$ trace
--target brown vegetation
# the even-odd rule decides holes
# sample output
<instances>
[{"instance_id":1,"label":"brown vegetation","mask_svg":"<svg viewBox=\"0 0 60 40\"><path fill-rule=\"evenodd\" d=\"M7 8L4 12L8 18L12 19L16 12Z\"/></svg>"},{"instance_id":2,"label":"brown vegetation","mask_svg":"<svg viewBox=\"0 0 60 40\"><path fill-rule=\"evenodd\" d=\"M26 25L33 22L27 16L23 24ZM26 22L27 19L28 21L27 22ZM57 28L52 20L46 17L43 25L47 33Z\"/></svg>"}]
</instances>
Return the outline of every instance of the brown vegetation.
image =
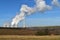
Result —
<instances>
[{"instance_id":1,"label":"brown vegetation","mask_svg":"<svg viewBox=\"0 0 60 40\"><path fill-rule=\"evenodd\" d=\"M56 26L54 27L37 27L25 28L0 28L0 35L60 35L60 26Z\"/></svg>"}]
</instances>

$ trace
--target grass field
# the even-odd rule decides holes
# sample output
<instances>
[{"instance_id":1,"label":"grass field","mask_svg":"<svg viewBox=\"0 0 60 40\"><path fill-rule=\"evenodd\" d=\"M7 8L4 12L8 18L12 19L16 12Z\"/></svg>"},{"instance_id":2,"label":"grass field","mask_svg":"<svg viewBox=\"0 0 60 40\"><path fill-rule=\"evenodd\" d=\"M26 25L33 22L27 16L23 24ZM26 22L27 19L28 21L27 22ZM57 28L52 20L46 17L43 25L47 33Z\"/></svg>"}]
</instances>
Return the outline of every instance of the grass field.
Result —
<instances>
[{"instance_id":1,"label":"grass field","mask_svg":"<svg viewBox=\"0 0 60 40\"><path fill-rule=\"evenodd\" d=\"M13 35L0 35L0 40L60 40L60 35L58 36L25 36Z\"/></svg>"}]
</instances>

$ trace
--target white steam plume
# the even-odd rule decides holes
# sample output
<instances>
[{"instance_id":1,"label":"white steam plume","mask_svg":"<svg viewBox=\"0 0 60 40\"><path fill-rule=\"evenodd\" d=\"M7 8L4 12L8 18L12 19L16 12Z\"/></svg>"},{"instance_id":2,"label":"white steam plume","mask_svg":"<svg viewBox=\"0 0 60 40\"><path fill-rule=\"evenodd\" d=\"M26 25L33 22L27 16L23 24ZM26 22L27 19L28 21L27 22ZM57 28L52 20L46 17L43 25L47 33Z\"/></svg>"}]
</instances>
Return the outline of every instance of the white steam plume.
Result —
<instances>
[{"instance_id":1,"label":"white steam plume","mask_svg":"<svg viewBox=\"0 0 60 40\"><path fill-rule=\"evenodd\" d=\"M60 4L58 0L53 0L52 3L53 5L58 6L60 7Z\"/></svg>"},{"instance_id":2,"label":"white steam plume","mask_svg":"<svg viewBox=\"0 0 60 40\"><path fill-rule=\"evenodd\" d=\"M17 25L20 21L24 19L25 14L28 15L29 15L34 12L33 8L31 8L26 5L22 5L20 10L20 14L15 16L15 18L13 18L11 25Z\"/></svg>"},{"instance_id":3,"label":"white steam plume","mask_svg":"<svg viewBox=\"0 0 60 40\"><path fill-rule=\"evenodd\" d=\"M36 7L38 11L43 12L46 10L50 10L51 8L51 6L47 5L45 1L43 0L36 0Z\"/></svg>"},{"instance_id":4,"label":"white steam plume","mask_svg":"<svg viewBox=\"0 0 60 40\"><path fill-rule=\"evenodd\" d=\"M26 16L31 14L37 11L44 12L46 10L50 10L51 8L51 6L45 4L47 3L43 0L35 0L36 4L34 8L33 6L33 8L26 5L22 5L20 10L20 14L15 16L15 18L13 18L11 25L16 25L21 21L23 20L25 15L26 15Z\"/></svg>"},{"instance_id":5,"label":"white steam plume","mask_svg":"<svg viewBox=\"0 0 60 40\"><path fill-rule=\"evenodd\" d=\"M19 21L24 19L23 15L24 17L24 12L21 12L21 14L15 16L15 18L13 18L11 25L17 25Z\"/></svg>"}]
</instances>

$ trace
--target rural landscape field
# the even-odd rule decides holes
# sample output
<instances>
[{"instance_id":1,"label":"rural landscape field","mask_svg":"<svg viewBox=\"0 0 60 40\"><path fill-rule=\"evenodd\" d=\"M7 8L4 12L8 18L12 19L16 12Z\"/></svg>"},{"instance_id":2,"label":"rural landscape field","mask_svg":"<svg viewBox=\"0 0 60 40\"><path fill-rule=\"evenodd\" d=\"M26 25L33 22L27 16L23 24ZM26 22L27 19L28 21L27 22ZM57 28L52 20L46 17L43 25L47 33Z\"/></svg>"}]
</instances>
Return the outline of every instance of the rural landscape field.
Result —
<instances>
[{"instance_id":1,"label":"rural landscape field","mask_svg":"<svg viewBox=\"0 0 60 40\"><path fill-rule=\"evenodd\" d=\"M7 28L5 27L6 28L0 27L0 40L60 40L60 26L51 26L49 27L36 27L24 28Z\"/></svg>"},{"instance_id":2,"label":"rural landscape field","mask_svg":"<svg viewBox=\"0 0 60 40\"><path fill-rule=\"evenodd\" d=\"M0 35L0 40L60 40L60 35L58 35L52 36L54 35L50 36L25 36L13 35Z\"/></svg>"},{"instance_id":3,"label":"rural landscape field","mask_svg":"<svg viewBox=\"0 0 60 40\"><path fill-rule=\"evenodd\" d=\"M60 40L60 0L0 0L0 40Z\"/></svg>"}]
</instances>

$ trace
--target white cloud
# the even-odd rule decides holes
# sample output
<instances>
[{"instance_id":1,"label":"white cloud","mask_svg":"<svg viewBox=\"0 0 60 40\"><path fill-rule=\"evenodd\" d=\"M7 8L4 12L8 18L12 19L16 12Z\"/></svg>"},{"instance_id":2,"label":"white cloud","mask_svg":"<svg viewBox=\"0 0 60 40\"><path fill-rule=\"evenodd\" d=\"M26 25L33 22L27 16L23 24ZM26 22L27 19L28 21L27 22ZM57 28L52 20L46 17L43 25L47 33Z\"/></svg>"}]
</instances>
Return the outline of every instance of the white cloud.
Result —
<instances>
[{"instance_id":1,"label":"white cloud","mask_svg":"<svg viewBox=\"0 0 60 40\"><path fill-rule=\"evenodd\" d=\"M52 3L52 4L56 6L60 6L60 4L58 0L53 0Z\"/></svg>"},{"instance_id":2,"label":"white cloud","mask_svg":"<svg viewBox=\"0 0 60 40\"><path fill-rule=\"evenodd\" d=\"M43 12L46 10L50 10L51 8L51 6L47 5L45 1L43 0L36 0L36 6L38 11Z\"/></svg>"}]
</instances>

